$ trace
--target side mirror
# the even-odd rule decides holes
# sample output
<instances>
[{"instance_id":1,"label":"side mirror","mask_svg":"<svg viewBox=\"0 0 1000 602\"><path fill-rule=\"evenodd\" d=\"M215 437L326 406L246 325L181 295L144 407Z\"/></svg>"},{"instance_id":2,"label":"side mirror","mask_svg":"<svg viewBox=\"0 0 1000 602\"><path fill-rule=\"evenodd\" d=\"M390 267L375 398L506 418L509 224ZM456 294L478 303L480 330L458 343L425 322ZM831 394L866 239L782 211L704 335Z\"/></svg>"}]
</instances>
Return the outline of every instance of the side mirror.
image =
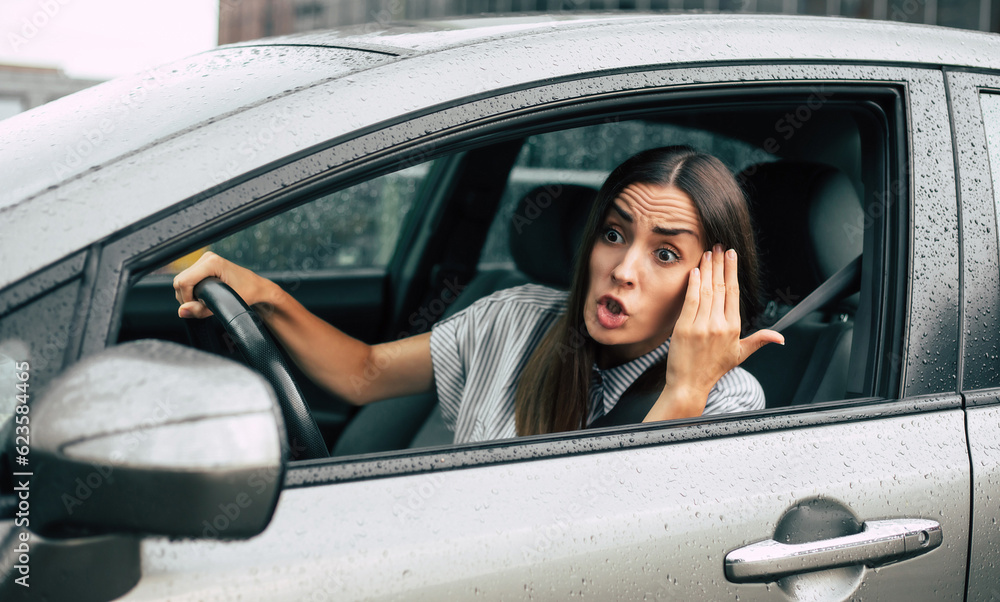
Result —
<instances>
[{"instance_id":1,"label":"side mirror","mask_svg":"<svg viewBox=\"0 0 1000 602\"><path fill-rule=\"evenodd\" d=\"M37 547L30 552L33 560L40 553L60 559L59 580L74 599L90 584L72 583L72 549L58 549L61 543L91 558L78 566L88 566L89 581L108 581L108 572L94 574L93 556L87 542L107 550L109 535L120 540L111 572L127 573L121 562L130 546L135 549L135 575L120 595L138 581L138 535L226 539L248 538L263 531L273 515L284 476L285 427L273 391L261 376L240 364L173 343L149 340L118 345L78 363L57 379L31 407L30 466L13 470L30 472L30 524L15 522L0 548L0 592L14 593L22 588L9 583L19 574L6 560L18 558L14 549L25 536ZM44 587L46 567L39 565L31 585Z\"/></svg>"}]
</instances>

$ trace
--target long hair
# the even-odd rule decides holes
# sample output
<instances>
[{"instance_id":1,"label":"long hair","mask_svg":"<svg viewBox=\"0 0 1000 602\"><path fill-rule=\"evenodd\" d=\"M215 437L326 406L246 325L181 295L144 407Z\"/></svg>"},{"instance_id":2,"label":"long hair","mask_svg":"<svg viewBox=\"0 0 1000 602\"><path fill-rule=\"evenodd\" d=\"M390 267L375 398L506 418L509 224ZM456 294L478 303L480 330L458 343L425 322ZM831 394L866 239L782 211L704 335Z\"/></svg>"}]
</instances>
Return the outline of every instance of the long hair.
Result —
<instances>
[{"instance_id":1,"label":"long hair","mask_svg":"<svg viewBox=\"0 0 1000 602\"><path fill-rule=\"evenodd\" d=\"M515 399L516 432L519 436L582 429L588 412L590 376L597 349L584 324L583 312L589 285L589 268L591 253L611 204L628 185L639 183L677 187L690 197L697 211L705 234L705 251L717 242L737 252L740 293L740 312L742 329L745 333L760 310L758 262L752 224L746 198L730 171L716 158L685 146L669 146L642 151L618 166L608 177L597 194L578 250L565 313L553 324L529 359L519 381Z\"/></svg>"}]
</instances>

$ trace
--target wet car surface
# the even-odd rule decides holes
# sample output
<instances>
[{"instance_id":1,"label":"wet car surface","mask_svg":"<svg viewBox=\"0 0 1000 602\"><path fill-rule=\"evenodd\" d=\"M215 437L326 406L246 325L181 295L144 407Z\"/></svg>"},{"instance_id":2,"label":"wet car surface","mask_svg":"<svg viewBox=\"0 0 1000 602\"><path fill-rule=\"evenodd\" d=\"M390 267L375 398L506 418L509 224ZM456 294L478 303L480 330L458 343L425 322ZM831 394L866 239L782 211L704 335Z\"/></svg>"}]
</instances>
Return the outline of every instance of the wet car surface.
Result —
<instances>
[{"instance_id":1,"label":"wet car surface","mask_svg":"<svg viewBox=\"0 0 1000 602\"><path fill-rule=\"evenodd\" d=\"M997 591L1000 403L997 341L1000 289L996 211L1000 174L1000 36L937 28L835 19L702 15L618 16L447 21L309 34L228 46L67 97L0 123L0 358L5 450L0 522L2 597L98 599L562 599L807 600L820 599L989 600ZM269 275L321 317L369 343L417 333L492 290L529 281L564 287L574 215L615 164L642 148L683 142L717 155L739 176L753 208L765 271L763 328L812 299L819 303L787 327L785 348L765 348L745 364L768 394L766 410L653 424L625 423L568 433L454 446L442 426L433 398L384 401L359 412L293 374L331 454L306 455L289 434L278 391L243 365L194 349L172 299L171 275L205 247ZM232 345L216 331L215 354L232 355Z\"/></svg>"}]
</instances>

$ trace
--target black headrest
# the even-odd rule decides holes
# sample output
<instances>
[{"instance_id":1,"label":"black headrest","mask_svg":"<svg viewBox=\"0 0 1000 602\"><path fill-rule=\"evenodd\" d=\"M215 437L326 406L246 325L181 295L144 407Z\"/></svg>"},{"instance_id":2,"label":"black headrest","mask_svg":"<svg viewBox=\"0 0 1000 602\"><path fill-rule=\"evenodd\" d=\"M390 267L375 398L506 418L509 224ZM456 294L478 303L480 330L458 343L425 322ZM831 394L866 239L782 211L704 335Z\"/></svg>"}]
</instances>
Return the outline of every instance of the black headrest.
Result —
<instances>
[{"instance_id":1,"label":"black headrest","mask_svg":"<svg viewBox=\"0 0 1000 602\"><path fill-rule=\"evenodd\" d=\"M823 164L803 162L780 161L750 166L738 176L750 201L759 235L758 240L764 276L765 298L788 296L802 298L859 255L863 249L864 215L862 204L850 179L837 168Z\"/></svg>"},{"instance_id":2,"label":"black headrest","mask_svg":"<svg viewBox=\"0 0 1000 602\"><path fill-rule=\"evenodd\" d=\"M535 281L567 289L572 278L574 257L580 244L588 215L597 193L593 187L569 184L550 184L532 189L520 201L510 224L510 250L517 268Z\"/></svg>"}]
</instances>

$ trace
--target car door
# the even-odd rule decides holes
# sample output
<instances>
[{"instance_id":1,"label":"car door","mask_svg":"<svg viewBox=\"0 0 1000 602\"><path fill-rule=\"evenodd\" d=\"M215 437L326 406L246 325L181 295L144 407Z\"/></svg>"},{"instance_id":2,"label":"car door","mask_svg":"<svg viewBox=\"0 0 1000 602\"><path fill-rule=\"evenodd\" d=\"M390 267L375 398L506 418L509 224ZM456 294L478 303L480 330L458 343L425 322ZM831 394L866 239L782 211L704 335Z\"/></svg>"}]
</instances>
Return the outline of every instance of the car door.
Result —
<instances>
[{"instance_id":1,"label":"car door","mask_svg":"<svg viewBox=\"0 0 1000 602\"><path fill-rule=\"evenodd\" d=\"M1000 428L1000 379L997 362L997 313L1000 308L1000 276L995 268L998 264L996 207L1000 200L1000 112L1000 77L996 73L948 71L947 76L954 123L957 163L961 179L959 188L962 208L963 255L962 270L964 287L960 301L962 326L963 360L960 389L965 397L973 482L972 521L968 600L992 600L999 594L995 570L1000 542L1000 534L996 522L998 511L996 500L1000 456L997 452L997 433Z\"/></svg>"},{"instance_id":2,"label":"car door","mask_svg":"<svg viewBox=\"0 0 1000 602\"><path fill-rule=\"evenodd\" d=\"M942 72L932 69L837 65L755 65L645 71L555 83L439 111L427 122L455 137L423 142L439 153L539 127L554 128L585 111L604 119L681 99L689 103L716 98L720 81L728 94L801 99L788 120L763 124L777 141L791 141L824 106L830 91L857 105L875 104L886 89L899 95L880 130L878 188L862 190L865 270L851 362L857 397L749 413L291 464L272 522L263 534L245 542L144 540L142 580L124 599L235 597L278 600L528 598L797 600L860 597L892 600L964 598L969 543L970 469L963 408L957 380L959 312L948 293L959 288L957 199ZM115 282L156 255L147 242L178 236L167 220L114 243L102 256L102 279ZM89 321L84 345L102 344L115 321L99 307ZM779 549L784 557L750 561L748 546L771 539L808 548ZM461 125L495 117L514 104L519 115L472 132ZM387 146L423 126L408 124L376 138ZM372 144L372 139L346 142L330 154L357 156L351 145ZM204 202L205 215L226 204L217 197ZM291 165L289 173L307 173L304 166ZM561 113L538 106L552 101Z\"/></svg>"}]
</instances>

